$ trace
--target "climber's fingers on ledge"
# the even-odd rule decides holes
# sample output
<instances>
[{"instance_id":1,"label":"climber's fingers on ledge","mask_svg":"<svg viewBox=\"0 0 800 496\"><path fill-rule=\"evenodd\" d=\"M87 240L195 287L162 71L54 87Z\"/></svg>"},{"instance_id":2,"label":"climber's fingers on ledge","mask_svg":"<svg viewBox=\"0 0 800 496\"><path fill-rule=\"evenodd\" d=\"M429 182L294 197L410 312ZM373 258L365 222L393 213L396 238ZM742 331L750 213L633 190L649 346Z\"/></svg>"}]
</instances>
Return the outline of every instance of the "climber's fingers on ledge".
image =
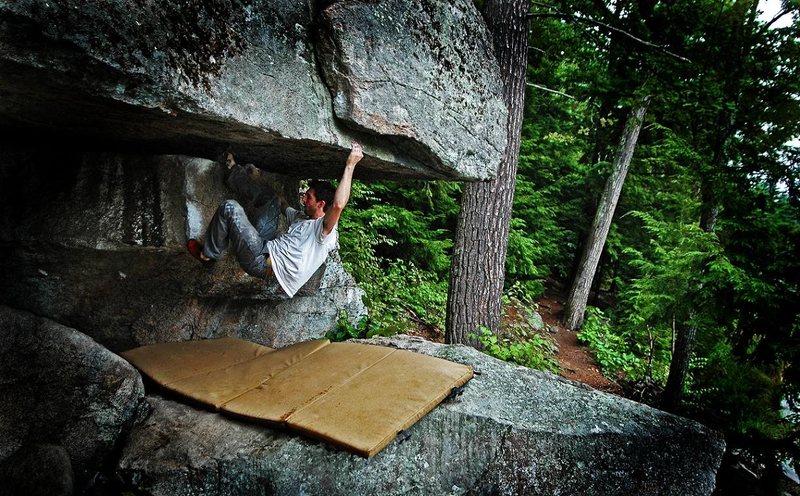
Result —
<instances>
[{"instance_id":1,"label":"climber's fingers on ledge","mask_svg":"<svg viewBox=\"0 0 800 496\"><path fill-rule=\"evenodd\" d=\"M351 158L360 160L363 156L363 151L362 146L358 143L357 142L353 142L351 146L351 150L350 155Z\"/></svg>"}]
</instances>

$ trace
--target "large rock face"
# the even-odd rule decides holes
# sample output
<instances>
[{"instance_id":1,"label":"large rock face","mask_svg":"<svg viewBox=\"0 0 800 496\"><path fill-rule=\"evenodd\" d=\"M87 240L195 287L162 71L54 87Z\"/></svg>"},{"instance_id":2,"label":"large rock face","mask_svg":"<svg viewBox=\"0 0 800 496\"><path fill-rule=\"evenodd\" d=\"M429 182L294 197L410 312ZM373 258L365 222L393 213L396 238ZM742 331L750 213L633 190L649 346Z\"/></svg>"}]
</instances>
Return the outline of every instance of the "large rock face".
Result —
<instances>
[{"instance_id":1,"label":"large rock face","mask_svg":"<svg viewBox=\"0 0 800 496\"><path fill-rule=\"evenodd\" d=\"M295 298L288 299L274 280L269 284L244 274L233 257L227 257L211 268L204 268L183 248L188 237L200 237L217 206L233 193L223 185L221 166L211 161L177 156L156 156L0 151L0 284L0 302L39 314L83 331L115 352L149 343L234 335L276 348L323 335L336 326L339 314L345 311L354 323L367 312L361 300L362 292L343 268L336 252ZM297 192L297 183L269 173L260 177L276 189Z\"/></svg>"},{"instance_id":2,"label":"large rock face","mask_svg":"<svg viewBox=\"0 0 800 496\"><path fill-rule=\"evenodd\" d=\"M148 420L131 434L116 473L142 494L164 495L175 494L243 495L264 494L485 494L676 495L711 494L724 447L722 437L694 422L543 373L499 362L468 347L439 345L400 337L370 341L374 344L394 346L472 365L477 373L458 396L444 402L372 459L363 459L322 443L263 427L244 424L154 396L147 397L154 411Z\"/></svg>"},{"instance_id":3,"label":"large rock face","mask_svg":"<svg viewBox=\"0 0 800 496\"><path fill-rule=\"evenodd\" d=\"M131 149L211 157L223 146L230 146L244 159L270 170L297 177L339 176L350 140L363 141L367 154L357 173L362 177L413 177L483 179L493 176L505 144L505 115L498 71L482 19L468 0L346 1L318 10L330 2L275 0L235 0L224 3L168 0L156 2L57 0L20 0L0 3L0 128L4 135L34 142L64 137L62 144L84 150Z\"/></svg>"},{"instance_id":4,"label":"large rock face","mask_svg":"<svg viewBox=\"0 0 800 496\"><path fill-rule=\"evenodd\" d=\"M27 244L23 246L0 246L0 302L43 315L80 330L116 352L151 343L231 336L236 336L273 347L279 347L322 336L336 326L339 312L346 311L351 318L358 319L365 311L361 298L362 292L336 261L328 261L319 286L288 300L275 282L266 286L264 281L245 275L234 260L227 260L205 269L182 248L96 250L43 244Z\"/></svg>"},{"instance_id":5,"label":"large rock face","mask_svg":"<svg viewBox=\"0 0 800 496\"><path fill-rule=\"evenodd\" d=\"M0 462L10 457L22 447L40 443L61 446L67 451L78 484L84 484L108 462L118 439L126 433L144 410L144 389L140 375L129 363L75 330L27 313L0 306L0 397L4 398L0 404Z\"/></svg>"},{"instance_id":6,"label":"large rock face","mask_svg":"<svg viewBox=\"0 0 800 496\"><path fill-rule=\"evenodd\" d=\"M331 89L335 115L352 127L385 136L397 137L398 142L406 143L408 152L424 163L437 164L436 156L444 157L443 163L468 164L487 153L499 157L504 151L504 130L503 103L495 98L497 74L494 70L474 71L476 61L491 60L491 41L483 24L474 13L472 0L431 1L388 0L380 2L337 2L320 14L321 37L318 51L324 75ZM490 121L475 117L492 116Z\"/></svg>"}]
</instances>

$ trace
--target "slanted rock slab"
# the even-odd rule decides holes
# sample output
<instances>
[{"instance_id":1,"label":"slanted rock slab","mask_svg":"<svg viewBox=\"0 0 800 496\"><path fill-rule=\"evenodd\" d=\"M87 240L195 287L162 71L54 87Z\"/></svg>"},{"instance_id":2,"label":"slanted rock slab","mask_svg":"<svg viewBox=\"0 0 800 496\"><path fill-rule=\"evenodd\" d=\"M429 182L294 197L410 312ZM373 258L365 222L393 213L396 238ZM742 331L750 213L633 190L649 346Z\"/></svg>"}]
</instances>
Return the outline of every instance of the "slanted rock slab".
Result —
<instances>
[{"instance_id":1,"label":"slanted rock slab","mask_svg":"<svg viewBox=\"0 0 800 496\"><path fill-rule=\"evenodd\" d=\"M180 493L226 495L279 494L485 494L678 495L711 494L724 447L721 436L697 423L570 382L553 375L506 364L467 347L439 345L405 336L364 342L404 348L474 366L478 374L461 392L441 404L372 459L365 459L319 442L270 428L229 420L219 415L154 396L147 396L153 412L146 422L132 431L116 471L124 482L144 494L163 495Z\"/></svg>"},{"instance_id":2,"label":"slanted rock slab","mask_svg":"<svg viewBox=\"0 0 800 496\"><path fill-rule=\"evenodd\" d=\"M393 138L423 163L438 164L437 157L443 157L465 176L487 177L485 164L493 163L504 151L507 110L502 99L502 88L490 38L485 24L470 0L389 0L380 2L336 2L320 14L321 33L317 51L325 79L331 89L334 113L350 127ZM487 63L481 70L474 70L481 63Z\"/></svg>"},{"instance_id":3,"label":"slanted rock slab","mask_svg":"<svg viewBox=\"0 0 800 496\"><path fill-rule=\"evenodd\" d=\"M49 320L0 305L0 435L0 461L12 457L21 447L33 444L61 445L69 455L77 487L81 487L108 462L118 438L125 434L143 410L144 389L140 375L128 362L107 350L82 333Z\"/></svg>"}]
</instances>

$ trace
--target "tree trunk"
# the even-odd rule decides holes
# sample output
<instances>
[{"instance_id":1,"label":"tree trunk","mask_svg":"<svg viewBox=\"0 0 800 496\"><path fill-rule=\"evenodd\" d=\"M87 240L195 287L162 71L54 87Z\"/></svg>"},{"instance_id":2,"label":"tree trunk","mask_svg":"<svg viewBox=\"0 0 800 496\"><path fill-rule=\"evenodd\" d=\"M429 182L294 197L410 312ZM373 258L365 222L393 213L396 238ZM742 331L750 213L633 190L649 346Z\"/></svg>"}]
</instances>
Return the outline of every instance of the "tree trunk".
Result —
<instances>
[{"instance_id":1,"label":"tree trunk","mask_svg":"<svg viewBox=\"0 0 800 496\"><path fill-rule=\"evenodd\" d=\"M694 347L697 329L693 324L680 326L678 330L666 386L662 396L663 403L662 405L663 409L674 412L678 406L682 397L684 381L688 370L690 358Z\"/></svg>"},{"instance_id":2,"label":"tree trunk","mask_svg":"<svg viewBox=\"0 0 800 496\"><path fill-rule=\"evenodd\" d=\"M580 263L565 306L563 321L566 328L579 329L583 323L584 313L593 279L610 227L613 216L640 132L649 101L649 95L638 100L628 115L618 151L614 160L612 172L608 179L582 254Z\"/></svg>"},{"instance_id":3,"label":"tree trunk","mask_svg":"<svg viewBox=\"0 0 800 496\"><path fill-rule=\"evenodd\" d=\"M448 296L445 339L446 343L461 343L478 344L468 336L483 326L493 331L499 330L501 314L501 299L504 281L504 273L520 143L520 135L523 115L528 44L528 13L531 0L488 0L485 6L484 17L491 33L503 83L503 97L509 111L507 123L508 140L495 180L487 182L467 183L464 188L455 236Z\"/></svg>"},{"instance_id":4,"label":"tree trunk","mask_svg":"<svg viewBox=\"0 0 800 496\"><path fill-rule=\"evenodd\" d=\"M708 178L705 175L702 179L701 189L702 201L700 224L701 229L708 233L713 233L715 232L717 220L719 212L719 203L714 194L712 193L713 189L709 182Z\"/></svg>"}]
</instances>

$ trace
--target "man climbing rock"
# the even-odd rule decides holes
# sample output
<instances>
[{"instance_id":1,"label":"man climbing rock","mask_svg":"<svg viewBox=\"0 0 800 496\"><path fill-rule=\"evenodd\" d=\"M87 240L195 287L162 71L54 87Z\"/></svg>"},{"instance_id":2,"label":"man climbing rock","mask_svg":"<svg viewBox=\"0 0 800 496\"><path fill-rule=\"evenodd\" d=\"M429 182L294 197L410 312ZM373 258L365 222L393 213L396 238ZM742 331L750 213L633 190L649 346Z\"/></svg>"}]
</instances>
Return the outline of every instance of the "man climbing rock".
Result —
<instances>
[{"instance_id":1,"label":"man climbing rock","mask_svg":"<svg viewBox=\"0 0 800 496\"><path fill-rule=\"evenodd\" d=\"M242 197L246 209L235 200L227 200L218 208L207 229L205 246L196 240L190 239L186 247L192 255L204 264L210 264L222 257L227 248L231 247L241 267L251 276L265 279L274 276L284 291L292 297L324 262L329 252L338 246L337 222L350 196L353 172L357 163L364 157L361 144L353 143L337 188L327 181L311 181L303 197L304 212L291 208L283 195L279 195L266 185L253 180L252 176L260 171L251 165L244 167L237 165L231 153L227 155L228 185ZM285 212L289 229L284 235L276 237L279 211Z\"/></svg>"}]
</instances>

